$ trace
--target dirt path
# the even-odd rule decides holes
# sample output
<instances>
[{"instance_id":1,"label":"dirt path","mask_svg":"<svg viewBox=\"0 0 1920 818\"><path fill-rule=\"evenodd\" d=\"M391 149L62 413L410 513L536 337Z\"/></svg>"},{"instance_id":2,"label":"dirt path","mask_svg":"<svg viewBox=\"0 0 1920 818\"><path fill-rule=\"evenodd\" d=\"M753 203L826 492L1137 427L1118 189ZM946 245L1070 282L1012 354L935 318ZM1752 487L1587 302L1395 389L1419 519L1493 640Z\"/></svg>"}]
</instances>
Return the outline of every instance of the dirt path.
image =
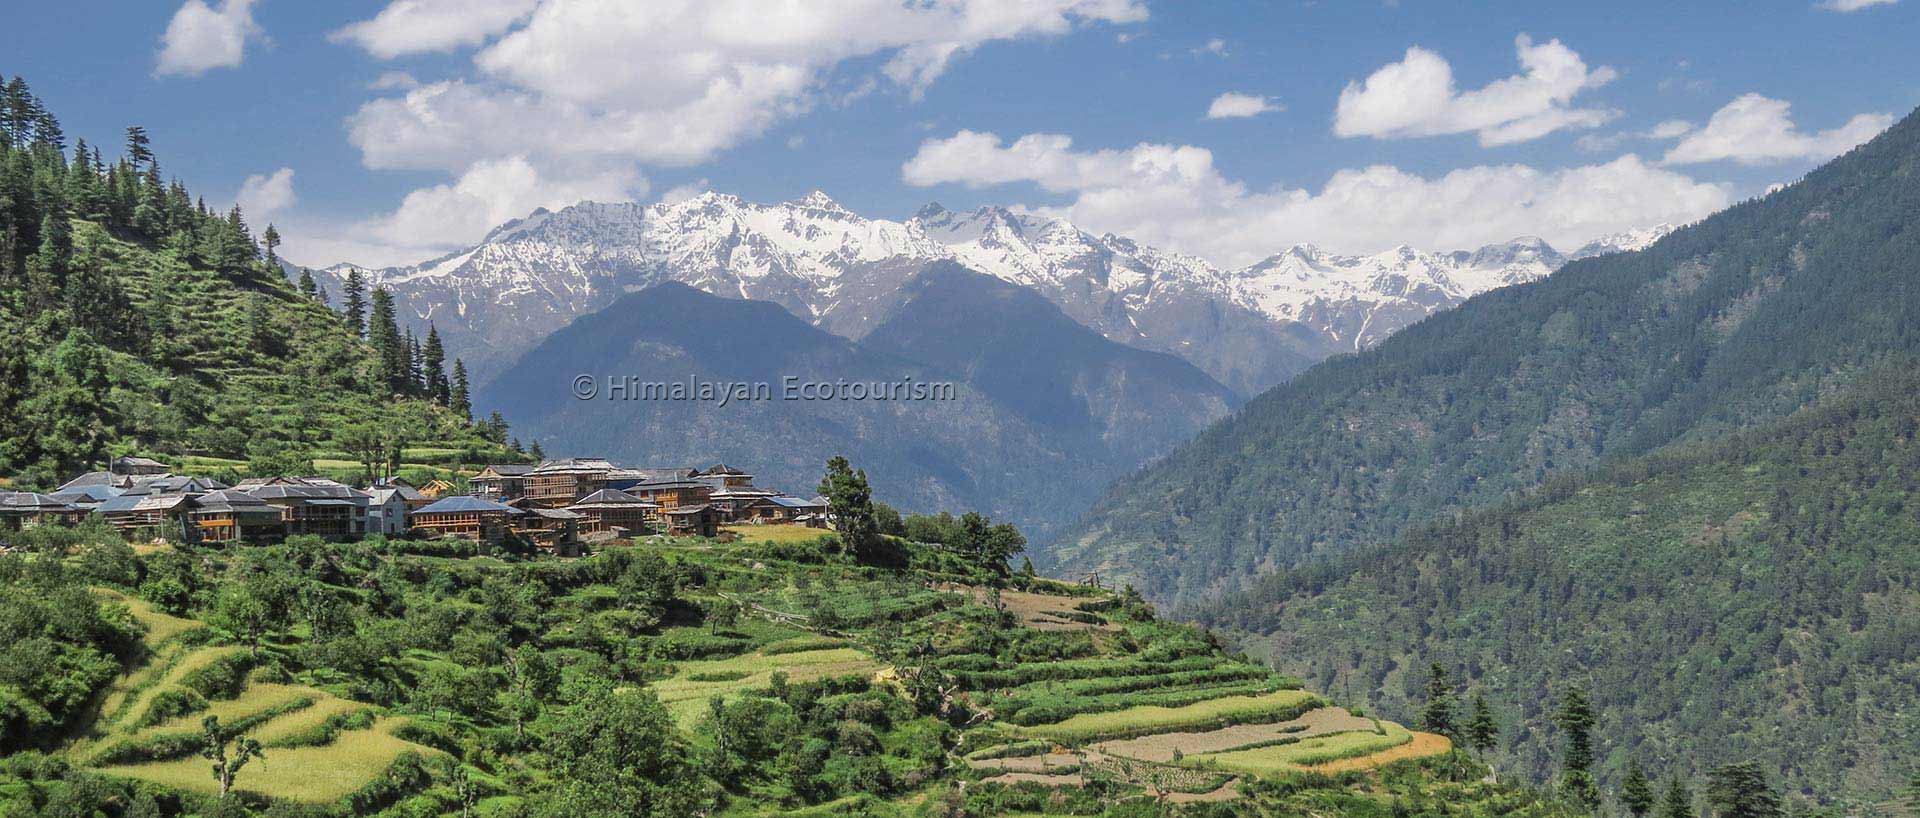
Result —
<instances>
[{"instance_id":1,"label":"dirt path","mask_svg":"<svg viewBox=\"0 0 1920 818\"><path fill-rule=\"evenodd\" d=\"M1410 742L1365 756L1338 760L1310 767L1312 771L1326 773L1373 769L1396 761L1444 754L1452 749L1451 741L1444 736L1414 731Z\"/></svg>"}]
</instances>

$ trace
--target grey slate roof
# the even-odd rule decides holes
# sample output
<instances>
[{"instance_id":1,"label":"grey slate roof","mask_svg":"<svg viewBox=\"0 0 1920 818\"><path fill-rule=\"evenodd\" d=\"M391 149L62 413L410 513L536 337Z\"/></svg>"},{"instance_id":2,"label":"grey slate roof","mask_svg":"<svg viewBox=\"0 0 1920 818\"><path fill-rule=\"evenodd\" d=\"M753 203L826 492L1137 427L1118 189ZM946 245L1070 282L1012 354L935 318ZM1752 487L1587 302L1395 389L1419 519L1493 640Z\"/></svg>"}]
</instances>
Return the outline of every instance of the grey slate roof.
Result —
<instances>
[{"instance_id":1,"label":"grey slate roof","mask_svg":"<svg viewBox=\"0 0 1920 818\"><path fill-rule=\"evenodd\" d=\"M624 507L657 508L657 504L636 497L626 492L614 489L604 489L590 494L573 504L568 508L615 508Z\"/></svg>"},{"instance_id":2,"label":"grey slate roof","mask_svg":"<svg viewBox=\"0 0 1920 818\"><path fill-rule=\"evenodd\" d=\"M428 514L447 513L500 512L518 515L524 513L522 510L481 498L468 495L457 495L444 498L414 512L415 516Z\"/></svg>"},{"instance_id":3,"label":"grey slate roof","mask_svg":"<svg viewBox=\"0 0 1920 818\"><path fill-rule=\"evenodd\" d=\"M221 513L261 513L278 514L279 510L252 495L241 491L228 489L209 493L198 498L198 511Z\"/></svg>"}]
</instances>

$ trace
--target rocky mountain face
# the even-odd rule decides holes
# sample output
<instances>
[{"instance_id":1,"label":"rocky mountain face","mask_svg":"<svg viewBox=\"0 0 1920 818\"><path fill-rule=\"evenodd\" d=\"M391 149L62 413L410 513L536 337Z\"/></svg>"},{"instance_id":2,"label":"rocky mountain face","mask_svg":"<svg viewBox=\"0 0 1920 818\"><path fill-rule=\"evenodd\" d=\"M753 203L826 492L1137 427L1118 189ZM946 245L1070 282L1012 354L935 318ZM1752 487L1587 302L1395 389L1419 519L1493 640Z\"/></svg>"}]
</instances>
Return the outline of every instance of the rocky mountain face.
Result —
<instances>
[{"instance_id":1,"label":"rocky mountain face","mask_svg":"<svg viewBox=\"0 0 1920 818\"><path fill-rule=\"evenodd\" d=\"M1076 323L1035 293L942 260L889 271L904 277L903 298L862 341L848 340L811 325L772 303L717 296L674 281L625 295L546 337L476 395L478 404L503 410L523 438L538 439L552 452L592 452L643 467L719 461L753 464L759 483L798 494L812 493L828 458L843 454L869 473L881 499L908 510L978 509L1043 539L1071 518L1059 510L1085 508L1103 486L1227 414L1234 393L1178 357L1126 347ZM768 394L727 401L646 393L639 387L582 400L570 388L579 375L636 383L769 384ZM803 391L793 400L784 386L789 377L811 384L954 384L945 399L812 399Z\"/></svg>"},{"instance_id":2,"label":"rocky mountain face","mask_svg":"<svg viewBox=\"0 0 1920 818\"><path fill-rule=\"evenodd\" d=\"M1664 234L1665 227L1611 238L1566 256L1532 238L1466 252L1434 254L1403 248L1371 256L1339 256L1301 245L1245 269L1222 270L1201 259L1149 247L1115 235L1096 235L1061 220L991 206L962 214L931 205L905 222L861 217L817 191L797 200L765 205L714 192L671 204L583 203L554 212L542 210L499 227L473 248L421 264L361 272L394 293L408 321L433 324L481 383L503 370L525 349L579 316L604 308L624 293L672 280L721 296L772 301L807 322L847 339L861 339L903 300L904 270L926 261L949 260L1039 294L1077 322L1120 344L1180 356L1243 396L1254 395L1331 355L1365 348L1401 327L1488 289L1543 277L1571 258L1617 249L1635 249ZM333 292L353 265L328 267Z\"/></svg>"}]
</instances>

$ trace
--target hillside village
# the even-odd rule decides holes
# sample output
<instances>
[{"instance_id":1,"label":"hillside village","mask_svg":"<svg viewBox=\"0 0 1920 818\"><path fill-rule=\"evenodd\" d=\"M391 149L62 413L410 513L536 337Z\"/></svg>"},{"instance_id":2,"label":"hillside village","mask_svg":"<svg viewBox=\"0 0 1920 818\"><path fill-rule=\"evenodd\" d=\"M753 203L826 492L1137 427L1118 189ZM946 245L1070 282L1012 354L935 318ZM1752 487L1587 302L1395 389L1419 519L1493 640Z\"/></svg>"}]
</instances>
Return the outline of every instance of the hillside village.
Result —
<instances>
[{"instance_id":1,"label":"hillside village","mask_svg":"<svg viewBox=\"0 0 1920 818\"><path fill-rule=\"evenodd\" d=\"M231 485L209 477L174 474L167 464L146 457L124 456L111 459L106 469L80 474L49 492L0 492L0 531L18 531L44 525L74 525L91 518L102 520L133 540L176 540L189 543L270 542L305 534L339 543L375 536L422 539L460 539L498 548L511 542L563 556L580 555L584 544L658 534L714 537L722 525L780 524L824 528L827 524L826 502L753 485L754 475L722 463L706 468L627 468L601 458L550 459L534 464L492 464L469 479L464 493L443 479L417 486L399 478L379 478L362 489L327 477L281 475L249 477Z\"/></svg>"}]
</instances>

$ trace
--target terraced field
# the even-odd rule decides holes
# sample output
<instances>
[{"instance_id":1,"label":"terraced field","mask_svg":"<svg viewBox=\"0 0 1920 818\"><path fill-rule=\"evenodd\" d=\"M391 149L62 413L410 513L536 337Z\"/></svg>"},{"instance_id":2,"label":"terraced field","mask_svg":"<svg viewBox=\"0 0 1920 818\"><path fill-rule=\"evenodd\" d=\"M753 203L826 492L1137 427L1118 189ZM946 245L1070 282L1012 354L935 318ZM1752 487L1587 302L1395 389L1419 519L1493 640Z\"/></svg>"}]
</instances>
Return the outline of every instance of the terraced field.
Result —
<instances>
[{"instance_id":1,"label":"terraced field","mask_svg":"<svg viewBox=\"0 0 1920 818\"><path fill-rule=\"evenodd\" d=\"M777 643L757 652L724 659L679 662L673 676L655 683L652 687L678 724L689 727L708 709L708 701L715 696L731 696L747 690L768 687L775 672L785 672L790 681L797 682L844 676L872 676L886 666L863 651L850 647L838 647L782 652Z\"/></svg>"},{"instance_id":2,"label":"terraced field","mask_svg":"<svg viewBox=\"0 0 1920 818\"><path fill-rule=\"evenodd\" d=\"M241 769L234 787L318 804L336 801L381 776L404 752L432 755L439 752L404 740L396 734L405 719L374 717L374 707L307 685L253 679L254 658L243 647L198 645L205 623L164 614L144 601L102 590L99 594L125 606L146 629L143 639L147 654L116 679L101 699L93 723L62 750L68 759L106 774L211 794L218 788L199 752L204 741L202 719L213 714L230 734L244 734L266 746L265 756Z\"/></svg>"},{"instance_id":3,"label":"terraced field","mask_svg":"<svg viewBox=\"0 0 1920 818\"><path fill-rule=\"evenodd\" d=\"M1078 788L1097 778L1138 788L1169 801L1216 801L1238 797L1237 781L1249 776L1278 776L1310 770L1362 770L1405 759L1445 753L1451 748L1443 738L1410 732L1399 724L1358 716L1300 688L1299 683L1233 657L1197 650L1186 656L1104 655L984 669L954 658L955 676L991 708L995 721L986 744L972 747L966 764L984 783ZM1095 645L1123 628L1092 632ZM1034 630L1058 630L1028 621L1021 622Z\"/></svg>"}]
</instances>

